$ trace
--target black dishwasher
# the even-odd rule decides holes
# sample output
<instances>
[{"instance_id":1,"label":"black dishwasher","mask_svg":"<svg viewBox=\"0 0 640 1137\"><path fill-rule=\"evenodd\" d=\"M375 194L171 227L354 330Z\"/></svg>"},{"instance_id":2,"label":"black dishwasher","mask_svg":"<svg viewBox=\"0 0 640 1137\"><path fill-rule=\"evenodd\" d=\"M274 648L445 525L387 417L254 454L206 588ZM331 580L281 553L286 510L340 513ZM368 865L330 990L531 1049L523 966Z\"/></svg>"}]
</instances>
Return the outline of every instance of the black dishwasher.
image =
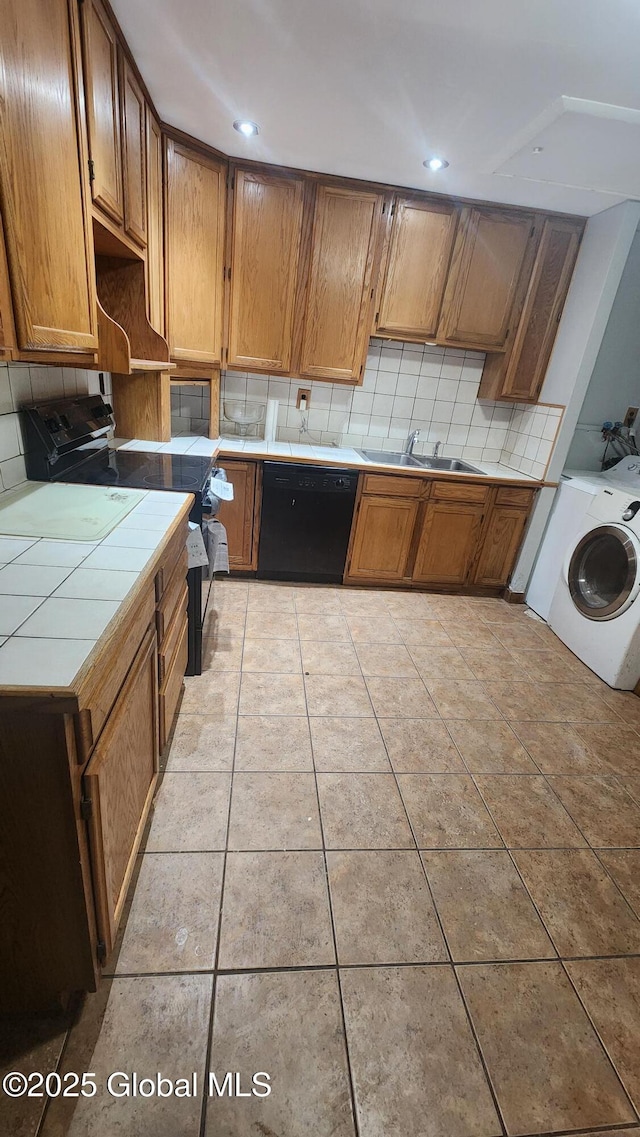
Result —
<instances>
[{"instance_id":1,"label":"black dishwasher","mask_svg":"<svg viewBox=\"0 0 640 1137\"><path fill-rule=\"evenodd\" d=\"M272 462L265 462L263 469L263 491L257 577L267 579L334 583L342 581L351 526L358 479L356 470Z\"/></svg>"}]
</instances>

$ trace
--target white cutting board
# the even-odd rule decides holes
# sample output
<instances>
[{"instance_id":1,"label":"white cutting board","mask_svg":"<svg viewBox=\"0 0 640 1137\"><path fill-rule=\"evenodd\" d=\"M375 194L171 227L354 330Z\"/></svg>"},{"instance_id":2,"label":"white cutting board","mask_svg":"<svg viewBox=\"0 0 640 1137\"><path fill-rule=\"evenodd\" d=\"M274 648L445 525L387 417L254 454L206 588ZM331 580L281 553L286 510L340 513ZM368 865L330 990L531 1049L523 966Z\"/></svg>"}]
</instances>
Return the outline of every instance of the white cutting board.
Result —
<instances>
[{"instance_id":1,"label":"white cutting board","mask_svg":"<svg viewBox=\"0 0 640 1137\"><path fill-rule=\"evenodd\" d=\"M55 483L30 482L0 497L0 535L10 535L84 541L97 541L108 535L116 526L145 496L145 491L108 487Z\"/></svg>"}]
</instances>

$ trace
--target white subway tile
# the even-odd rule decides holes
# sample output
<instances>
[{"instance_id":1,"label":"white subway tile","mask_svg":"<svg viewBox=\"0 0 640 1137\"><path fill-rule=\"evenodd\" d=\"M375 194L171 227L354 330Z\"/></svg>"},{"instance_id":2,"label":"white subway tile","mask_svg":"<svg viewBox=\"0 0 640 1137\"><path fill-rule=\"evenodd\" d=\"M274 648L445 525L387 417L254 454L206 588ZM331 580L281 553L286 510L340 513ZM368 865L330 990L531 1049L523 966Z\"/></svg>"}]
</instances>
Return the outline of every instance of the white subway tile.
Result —
<instances>
[{"instance_id":1,"label":"white subway tile","mask_svg":"<svg viewBox=\"0 0 640 1137\"><path fill-rule=\"evenodd\" d=\"M470 425L473 412L473 405L457 402L455 403L452 415L452 423L461 425L463 424Z\"/></svg>"},{"instance_id":2,"label":"white subway tile","mask_svg":"<svg viewBox=\"0 0 640 1137\"><path fill-rule=\"evenodd\" d=\"M409 419L412 414L415 400L411 397L407 397L396 394L393 401L392 413L393 417L404 417Z\"/></svg>"},{"instance_id":3,"label":"white subway tile","mask_svg":"<svg viewBox=\"0 0 640 1137\"><path fill-rule=\"evenodd\" d=\"M434 417L436 421L450 423L451 421L454 404L453 401L447 401L436 399L434 407Z\"/></svg>"},{"instance_id":4,"label":"white subway tile","mask_svg":"<svg viewBox=\"0 0 640 1137\"><path fill-rule=\"evenodd\" d=\"M457 397L459 384L457 380L450 378L446 378L440 377L438 384L436 398L440 400L455 402Z\"/></svg>"},{"instance_id":5,"label":"white subway tile","mask_svg":"<svg viewBox=\"0 0 640 1137\"><path fill-rule=\"evenodd\" d=\"M402 359L400 365L400 374L409 375L419 375L420 373L422 361L422 356L417 354L409 355L403 353Z\"/></svg>"},{"instance_id":6,"label":"white subway tile","mask_svg":"<svg viewBox=\"0 0 640 1137\"><path fill-rule=\"evenodd\" d=\"M418 374L406 374L400 373L397 380L396 395L413 398L417 395L419 379Z\"/></svg>"},{"instance_id":7,"label":"white subway tile","mask_svg":"<svg viewBox=\"0 0 640 1137\"><path fill-rule=\"evenodd\" d=\"M434 399L425 398L421 397L417 397L414 402L413 414L413 418L430 421L433 416L435 403Z\"/></svg>"},{"instance_id":8,"label":"white subway tile","mask_svg":"<svg viewBox=\"0 0 640 1137\"><path fill-rule=\"evenodd\" d=\"M8 365L0 365L0 415L8 414L12 413L14 409L10 383Z\"/></svg>"},{"instance_id":9,"label":"white subway tile","mask_svg":"<svg viewBox=\"0 0 640 1137\"><path fill-rule=\"evenodd\" d=\"M488 438L489 430L485 427L472 425L469 429L468 436L468 444L483 447L488 444Z\"/></svg>"},{"instance_id":10,"label":"white subway tile","mask_svg":"<svg viewBox=\"0 0 640 1137\"><path fill-rule=\"evenodd\" d=\"M447 442L463 446L468 442L468 436L471 432L468 426L464 425L451 425L448 430L447 438Z\"/></svg>"},{"instance_id":11,"label":"white subway tile","mask_svg":"<svg viewBox=\"0 0 640 1137\"><path fill-rule=\"evenodd\" d=\"M33 401L29 367L25 364L10 364L8 369L10 385L13 399L13 406L16 411L23 405Z\"/></svg>"},{"instance_id":12,"label":"white subway tile","mask_svg":"<svg viewBox=\"0 0 640 1137\"><path fill-rule=\"evenodd\" d=\"M375 394L384 394L391 395L395 394L397 383L397 373L378 371L375 389Z\"/></svg>"},{"instance_id":13,"label":"white subway tile","mask_svg":"<svg viewBox=\"0 0 640 1137\"><path fill-rule=\"evenodd\" d=\"M387 436L388 428L388 419L385 417L372 415L370 421L368 431L369 435L376 438L383 438Z\"/></svg>"},{"instance_id":14,"label":"white subway tile","mask_svg":"<svg viewBox=\"0 0 640 1137\"><path fill-rule=\"evenodd\" d=\"M20 443L18 429L18 415L15 413L0 415L0 462L16 457L20 454Z\"/></svg>"}]
</instances>

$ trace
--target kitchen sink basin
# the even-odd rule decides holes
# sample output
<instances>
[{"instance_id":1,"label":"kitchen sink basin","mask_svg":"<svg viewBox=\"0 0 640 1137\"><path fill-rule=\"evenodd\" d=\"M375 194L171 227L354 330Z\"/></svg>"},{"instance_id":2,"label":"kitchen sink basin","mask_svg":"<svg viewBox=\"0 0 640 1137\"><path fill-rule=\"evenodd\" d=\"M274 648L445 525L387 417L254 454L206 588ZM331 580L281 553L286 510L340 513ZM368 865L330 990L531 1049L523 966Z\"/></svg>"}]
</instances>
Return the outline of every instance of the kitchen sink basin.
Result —
<instances>
[{"instance_id":1,"label":"kitchen sink basin","mask_svg":"<svg viewBox=\"0 0 640 1137\"><path fill-rule=\"evenodd\" d=\"M421 469L441 470L447 472L470 473L484 476L483 471L459 459L422 456L397 452L366 450L357 450L356 452L370 461L383 464Z\"/></svg>"},{"instance_id":2,"label":"kitchen sink basin","mask_svg":"<svg viewBox=\"0 0 640 1137\"><path fill-rule=\"evenodd\" d=\"M377 463L416 468L423 467L422 461L416 456L404 453L383 451L367 450L357 450L356 452L368 460Z\"/></svg>"},{"instance_id":3,"label":"kitchen sink basin","mask_svg":"<svg viewBox=\"0 0 640 1137\"><path fill-rule=\"evenodd\" d=\"M420 460L420 465L425 468L444 471L476 474L484 476L483 471L459 459L439 458L433 458L425 457Z\"/></svg>"}]
</instances>

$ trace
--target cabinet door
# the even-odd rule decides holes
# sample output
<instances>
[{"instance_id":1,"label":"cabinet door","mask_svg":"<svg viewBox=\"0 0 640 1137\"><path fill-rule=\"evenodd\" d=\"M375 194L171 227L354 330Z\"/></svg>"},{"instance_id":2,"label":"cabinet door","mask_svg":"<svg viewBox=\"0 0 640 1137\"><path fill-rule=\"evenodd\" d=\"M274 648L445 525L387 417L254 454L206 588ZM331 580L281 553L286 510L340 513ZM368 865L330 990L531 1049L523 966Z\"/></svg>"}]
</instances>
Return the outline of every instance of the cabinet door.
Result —
<instances>
[{"instance_id":1,"label":"cabinet door","mask_svg":"<svg viewBox=\"0 0 640 1137\"><path fill-rule=\"evenodd\" d=\"M158 691L156 637L153 629L146 635L100 737L84 776L85 797L91 799L90 844L99 938L104 942L107 953L111 952L156 780L158 765Z\"/></svg>"},{"instance_id":2,"label":"cabinet door","mask_svg":"<svg viewBox=\"0 0 640 1137\"><path fill-rule=\"evenodd\" d=\"M223 275L226 165L169 139L166 154L167 186L165 224L166 305L167 331L172 358L178 362L197 362L216 365L221 364Z\"/></svg>"},{"instance_id":3,"label":"cabinet door","mask_svg":"<svg viewBox=\"0 0 640 1137\"><path fill-rule=\"evenodd\" d=\"M468 207L464 209L454 248L438 333L439 342L486 350L503 349L506 341L519 279L529 240L536 231L531 217L506 210Z\"/></svg>"},{"instance_id":4,"label":"cabinet door","mask_svg":"<svg viewBox=\"0 0 640 1137\"><path fill-rule=\"evenodd\" d=\"M304 315L304 327L299 374L311 377L357 382L362 376L371 321L373 296L372 281L379 254L383 196L372 192L358 191L338 186L319 185L315 202L309 274Z\"/></svg>"},{"instance_id":5,"label":"cabinet door","mask_svg":"<svg viewBox=\"0 0 640 1137\"><path fill-rule=\"evenodd\" d=\"M234 190L229 297L228 365L253 371L286 372L291 370L293 324L303 212L304 180L297 178L236 170Z\"/></svg>"},{"instance_id":6,"label":"cabinet door","mask_svg":"<svg viewBox=\"0 0 640 1137\"><path fill-rule=\"evenodd\" d=\"M164 252L163 219L162 162L162 140L160 127L147 107L147 288L149 321L155 329L163 335L164 329Z\"/></svg>"},{"instance_id":7,"label":"cabinet door","mask_svg":"<svg viewBox=\"0 0 640 1137\"><path fill-rule=\"evenodd\" d=\"M437 501L427 503L412 579L417 583L452 585L461 585L466 583L477 547L484 510L484 505L452 501Z\"/></svg>"},{"instance_id":8,"label":"cabinet door","mask_svg":"<svg viewBox=\"0 0 640 1137\"><path fill-rule=\"evenodd\" d=\"M146 135L145 100L137 80L126 58L122 54L121 61L122 157L124 189L124 225L126 233L142 246L146 245L147 237Z\"/></svg>"},{"instance_id":9,"label":"cabinet door","mask_svg":"<svg viewBox=\"0 0 640 1137\"><path fill-rule=\"evenodd\" d=\"M238 571L251 571L256 569L258 540L256 520L257 464L252 462L229 461L223 458L221 462L234 489L234 500L230 502L222 502L217 516L227 530L230 569Z\"/></svg>"},{"instance_id":10,"label":"cabinet door","mask_svg":"<svg viewBox=\"0 0 640 1137\"><path fill-rule=\"evenodd\" d=\"M525 509L496 505L491 512L485 531L477 563L473 573L473 583L478 585L495 586L506 586L515 563L516 557L521 544L530 509Z\"/></svg>"},{"instance_id":11,"label":"cabinet door","mask_svg":"<svg viewBox=\"0 0 640 1137\"><path fill-rule=\"evenodd\" d=\"M362 495L359 504L345 579L349 580L400 581L406 576L407 564L419 506L417 499Z\"/></svg>"},{"instance_id":12,"label":"cabinet door","mask_svg":"<svg viewBox=\"0 0 640 1137\"><path fill-rule=\"evenodd\" d=\"M410 198L399 198L395 205L387 260L379 309L376 320L376 332L393 336L422 338L436 335L458 216L457 210L450 205Z\"/></svg>"},{"instance_id":13,"label":"cabinet door","mask_svg":"<svg viewBox=\"0 0 640 1137\"><path fill-rule=\"evenodd\" d=\"M523 401L536 401L542 386L576 259L584 222L566 219L548 218L545 222L523 310L498 398L505 397Z\"/></svg>"},{"instance_id":14,"label":"cabinet door","mask_svg":"<svg viewBox=\"0 0 640 1137\"><path fill-rule=\"evenodd\" d=\"M97 348L95 281L92 235L89 214L87 157L80 130L77 99L78 75L76 70L78 41L77 4L66 0L22 0L11 5L11 16L3 22L0 70L0 183L4 227L19 349L29 350L92 351Z\"/></svg>"},{"instance_id":15,"label":"cabinet door","mask_svg":"<svg viewBox=\"0 0 640 1137\"><path fill-rule=\"evenodd\" d=\"M83 36L86 109L89 147L89 154L93 165L91 187L94 204L116 222L121 223L124 216L123 186L121 152L120 105L117 41L114 29L100 0L86 0L80 6Z\"/></svg>"}]
</instances>

